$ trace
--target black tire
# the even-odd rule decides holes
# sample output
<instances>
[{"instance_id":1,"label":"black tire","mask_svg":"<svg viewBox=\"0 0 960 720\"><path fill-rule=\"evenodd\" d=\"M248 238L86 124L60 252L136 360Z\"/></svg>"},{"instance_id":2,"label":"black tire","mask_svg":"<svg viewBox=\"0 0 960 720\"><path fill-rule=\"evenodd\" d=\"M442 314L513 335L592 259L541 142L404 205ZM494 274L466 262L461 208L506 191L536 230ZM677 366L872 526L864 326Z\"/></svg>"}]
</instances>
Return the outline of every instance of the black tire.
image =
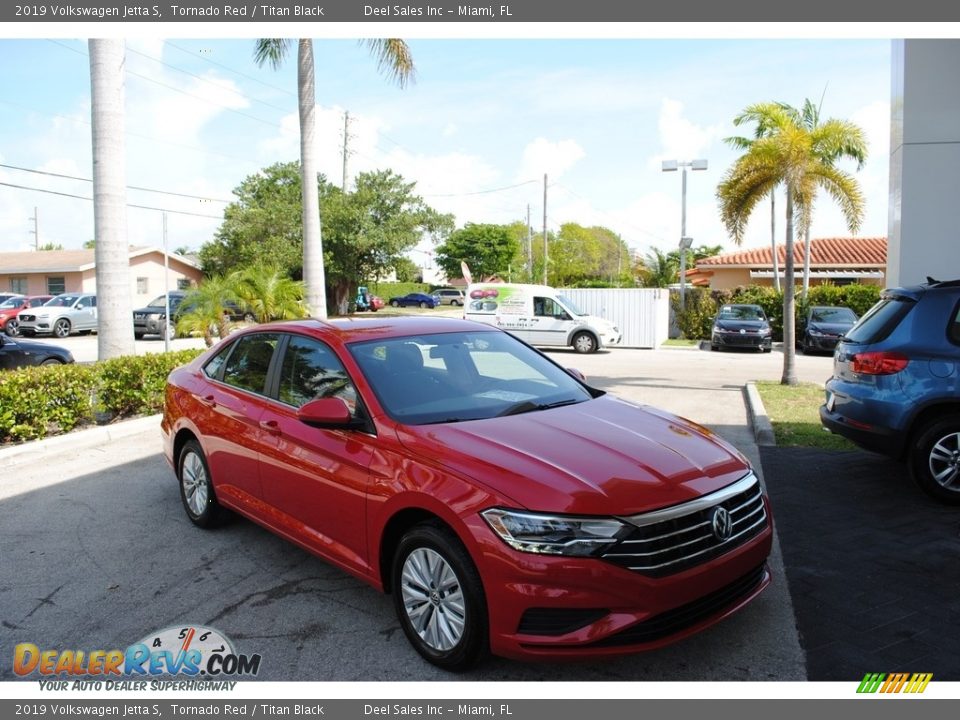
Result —
<instances>
[{"instance_id":1,"label":"black tire","mask_svg":"<svg viewBox=\"0 0 960 720\"><path fill-rule=\"evenodd\" d=\"M427 307L427 303L425 301L421 301L420 303L419 301L419 307L422 309Z\"/></svg>"},{"instance_id":2,"label":"black tire","mask_svg":"<svg viewBox=\"0 0 960 720\"><path fill-rule=\"evenodd\" d=\"M579 332L573 336L571 344L575 351L579 353L586 354L596 352L597 348L597 341L589 332Z\"/></svg>"},{"instance_id":3,"label":"black tire","mask_svg":"<svg viewBox=\"0 0 960 720\"><path fill-rule=\"evenodd\" d=\"M391 300L389 304L393 307L395 308L400 306L400 304L399 302L395 300Z\"/></svg>"},{"instance_id":4,"label":"black tire","mask_svg":"<svg viewBox=\"0 0 960 720\"><path fill-rule=\"evenodd\" d=\"M720 348L719 346L715 344L711 344L710 346L710 350L714 352L719 352Z\"/></svg>"},{"instance_id":5,"label":"black tire","mask_svg":"<svg viewBox=\"0 0 960 720\"><path fill-rule=\"evenodd\" d=\"M5 328L5 333L10 337L17 337L19 334L19 325L18 321L14 317L6 323Z\"/></svg>"},{"instance_id":6,"label":"black tire","mask_svg":"<svg viewBox=\"0 0 960 720\"><path fill-rule=\"evenodd\" d=\"M71 331L71 326L70 321L65 318L59 318L54 324L52 334L59 338L64 338L69 336Z\"/></svg>"},{"instance_id":7,"label":"black tire","mask_svg":"<svg viewBox=\"0 0 960 720\"><path fill-rule=\"evenodd\" d=\"M914 436L908 451L908 459L911 475L916 483L929 495L946 504L960 505L960 415L953 414L934 418L919 428ZM942 475L938 481L937 475Z\"/></svg>"},{"instance_id":8,"label":"black tire","mask_svg":"<svg viewBox=\"0 0 960 720\"><path fill-rule=\"evenodd\" d=\"M184 444L177 460L177 477L179 481L181 500L187 515L191 522L199 527L207 529L222 525L231 514L217 502L208 464L202 449L196 440L191 439Z\"/></svg>"},{"instance_id":9,"label":"black tire","mask_svg":"<svg viewBox=\"0 0 960 720\"><path fill-rule=\"evenodd\" d=\"M761 348L762 352L765 353L771 353L772 351L772 347L768 348Z\"/></svg>"},{"instance_id":10,"label":"black tire","mask_svg":"<svg viewBox=\"0 0 960 720\"><path fill-rule=\"evenodd\" d=\"M455 307L460 305L460 302L457 300L451 300L450 305Z\"/></svg>"},{"instance_id":11,"label":"black tire","mask_svg":"<svg viewBox=\"0 0 960 720\"><path fill-rule=\"evenodd\" d=\"M142 340L144 336L144 333L136 333L134 334L135 340Z\"/></svg>"},{"instance_id":12,"label":"black tire","mask_svg":"<svg viewBox=\"0 0 960 720\"><path fill-rule=\"evenodd\" d=\"M248 312L246 312L243 316L243 321L246 322L251 323L255 322L256 318L255 317L252 313Z\"/></svg>"},{"instance_id":13,"label":"black tire","mask_svg":"<svg viewBox=\"0 0 960 720\"><path fill-rule=\"evenodd\" d=\"M55 358L49 358L39 363L43 366L62 365L62 361Z\"/></svg>"},{"instance_id":14,"label":"black tire","mask_svg":"<svg viewBox=\"0 0 960 720\"><path fill-rule=\"evenodd\" d=\"M488 651L488 619L486 601L480 576L468 552L454 533L440 523L426 522L413 527L402 538L393 559L392 586L396 613L406 636L418 653L432 664L451 672L462 672L476 664ZM430 580L447 581L427 584L426 573L433 576ZM443 574L428 572L436 569L441 561ZM444 629L449 633L445 638L434 634ZM415 622L422 623L419 630Z\"/></svg>"}]
</instances>

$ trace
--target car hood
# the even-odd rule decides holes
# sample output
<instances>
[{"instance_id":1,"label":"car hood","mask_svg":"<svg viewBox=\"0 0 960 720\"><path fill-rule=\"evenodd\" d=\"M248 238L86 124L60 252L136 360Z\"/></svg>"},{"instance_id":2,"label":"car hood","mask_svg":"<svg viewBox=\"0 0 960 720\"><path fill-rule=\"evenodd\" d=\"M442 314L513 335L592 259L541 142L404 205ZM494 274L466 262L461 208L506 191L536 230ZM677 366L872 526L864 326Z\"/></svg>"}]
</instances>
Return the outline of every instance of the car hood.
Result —
<instances>
[{"instance_id":1,"label":"car hood","mask_svg":"<svg viewBox=\"0 0 960 720\"><path fill-rule=\"evenodd\" d=\"M500 418L445 424L398 427L399 440L417 455L433 458L454 471L471 477L520 506L532 510L581 514L628 515L680 503L730 484L746 474L750 466L738 451L707 429L654 408L638 406L620 399L606 396L579 404Z\"/></svg>"},{"instance_id":2,"label":"car hood","mask_svg":"<svg viewBox=\"0 0 960 720\"><path fill-rule=\"evenodd\" d=\"M765 321L753 320L719 320L714 323L721 329L731 331L738 331L742 329L756 331L769 328L769 324Z\"/></svg>"},{"instance_id":3,"label":"car hood","mask_svg":"<svg viewBox=\"0 0 960 720\"><path fill-rule=\"evenodd\" d=\"M33 340L29 340L18 337L19 338L5 340L3 348L14 343L23 350L46 355L51 355L66 356L70 355L69 351L65 348L47 343Z\"/></svg>"}]
</instances>

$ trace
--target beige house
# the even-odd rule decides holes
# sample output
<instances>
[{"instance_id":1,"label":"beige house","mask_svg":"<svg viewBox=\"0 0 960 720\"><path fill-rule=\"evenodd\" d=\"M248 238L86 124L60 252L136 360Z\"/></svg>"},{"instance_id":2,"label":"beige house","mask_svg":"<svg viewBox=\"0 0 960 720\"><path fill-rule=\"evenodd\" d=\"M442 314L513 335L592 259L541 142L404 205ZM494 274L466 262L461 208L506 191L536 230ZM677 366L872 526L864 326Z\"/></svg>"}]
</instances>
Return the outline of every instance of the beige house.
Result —
<instances>
[{"instance_id":1,"label":"beige house","mask_svg":"<svg viewBox=\"0 0 960 720\"><path fill-rule=\"evenodd\" d=\"M810 285L827 283L842 285L854 283L884 285L887 259L887 239L882 237L816 238L811 240ZM697 261L696 266L686 272L686 281L692 285L727 290L750 285L772 286L774 276L771 246L755 248L714 256ZM794 260L796 283L801 284L804 258L804 243L797 240L794 249ZM783 282L786 253L784 245L777 245L778 273Z\"/></svg>"},{"instance_id":2,"label":"beige house","mask_svg":"<svg viewBox=\"0 0 960 720\"><path fill-rule=\"evenodd\" d=\"M29 295L55 295L65 292L96 292L95 257L93 249L77 250L13 252L0 253L0 292L13 292ZM129 255L131 292L133 307L141 307L165 291L164 253L159 248L131 248ZM199 284L203 272L192 259L170 253L169 258L169 286L170 290L183 289Z\"/></svg>"}]
</instances>

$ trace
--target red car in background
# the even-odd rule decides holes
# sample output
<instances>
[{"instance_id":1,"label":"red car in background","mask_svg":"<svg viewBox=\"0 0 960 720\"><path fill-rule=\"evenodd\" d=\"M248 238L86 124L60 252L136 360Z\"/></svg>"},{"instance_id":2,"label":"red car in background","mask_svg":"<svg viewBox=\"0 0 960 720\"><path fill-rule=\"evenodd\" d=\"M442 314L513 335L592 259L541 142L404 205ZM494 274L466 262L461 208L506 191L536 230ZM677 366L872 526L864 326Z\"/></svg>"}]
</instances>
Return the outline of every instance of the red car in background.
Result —
<instances>
[{"instance_id":1,"label":"red car in background","mask_svg":"<svg viewBox=\"0 0 960 720\"><path fill-rule=\"evenodd\" d=\"M771 582L766 562L772 543L772 518L766 495L744 456L708 429L656 409L627 402L592 387L539 352L499 329L454 318L396 317L272 323L237 332L169 376L162 424L165 453L179 480L181 500L189 520L204 529L221 523L233 510L393 596L398 620L412 646L427 660L448 670L465 670L487 653L528 660L611 656L655 648L696 633L747 605Z\"/></svg>"},{"instance_id":2,"label":"red car in background","mask_svg":"<svg viewBox=\"0 0 960 720\"><path fill-rule=\"evenodd\" d=\"M49 295L41 295L37 296L13 296L0 303L0 329L10 336L15 337L19 334L17 317L20 311L24 309L36 307L42 305L54 296Z\"/></svg>"}]
</instances>

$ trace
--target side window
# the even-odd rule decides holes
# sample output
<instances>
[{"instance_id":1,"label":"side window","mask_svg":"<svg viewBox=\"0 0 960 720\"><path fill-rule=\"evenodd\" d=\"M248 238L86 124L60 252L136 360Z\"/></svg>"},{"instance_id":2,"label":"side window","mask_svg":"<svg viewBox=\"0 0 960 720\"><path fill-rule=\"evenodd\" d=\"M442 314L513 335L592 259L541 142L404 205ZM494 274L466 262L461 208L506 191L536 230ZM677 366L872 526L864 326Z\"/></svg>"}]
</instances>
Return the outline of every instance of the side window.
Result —
<instances>
[{"instance_id":1,"label":"side window","mask_svg":"<svg viewBox=\"0 0 960 720\"><path fill-rule=\"evenodd\" d=\"M534 297L534 315L539 317L546 316L551 316L553 303L551 299L540 297Z\"/></svg>"},{"instance_id":2,"label":"side window","mask_svg":"<svg viewBox=\"0 0 960 720\"><path fill-rule=\"evenodd\" d=\"M958 303L954 310L948 330L948 337L951 342L960 346L960 303Z\"/></svg>"},{"instance_id":3,"label":"side window","mask_svg":"<svg viewBox=\"0 0 960 720\"><path fill-rule=\"evenodd\" d=\"M309 338L294 336L288 342L282 363L279 387L279 400L284 403L299 408L307 402L319 398L338 397L344 400L350 409L352 415L356 412L356 391L344 367L333 351L322 342Z\"/></svg>"},{"instance_id":4,"label":"side window","mask_svg":"<svg viewBox=\"0 0 960 720\"><path fill-rule=\"evenodd\" d=\"M80 300L77 306L79 308L85 308L93 306L95 304L92 297L84 297L80 299Z\"/></svg>"},{"instance_id":5,"label":"side window","mask_svg":"<svg viewBox=\"0 0 960 720\"><path fill-rule=\"evenodd\" d=\"M223 369L223 383L259 394L264 394L267 375L272 357L280 337L275 334L263 334L259 333L242 337L235 345L234 349L227 359Z\"/></svg>"},{"instance_id":6,"label":"side window","mask_svg":"<svg viewBox=\"0 0 960 720\"><path fill-rule=\"evenodd\" d=\"M203 366L202 371L208 378L219 379L219 374L223 366L233 347L233 344L228 344L218 353Z\"/></svg>"}]
</instances>

